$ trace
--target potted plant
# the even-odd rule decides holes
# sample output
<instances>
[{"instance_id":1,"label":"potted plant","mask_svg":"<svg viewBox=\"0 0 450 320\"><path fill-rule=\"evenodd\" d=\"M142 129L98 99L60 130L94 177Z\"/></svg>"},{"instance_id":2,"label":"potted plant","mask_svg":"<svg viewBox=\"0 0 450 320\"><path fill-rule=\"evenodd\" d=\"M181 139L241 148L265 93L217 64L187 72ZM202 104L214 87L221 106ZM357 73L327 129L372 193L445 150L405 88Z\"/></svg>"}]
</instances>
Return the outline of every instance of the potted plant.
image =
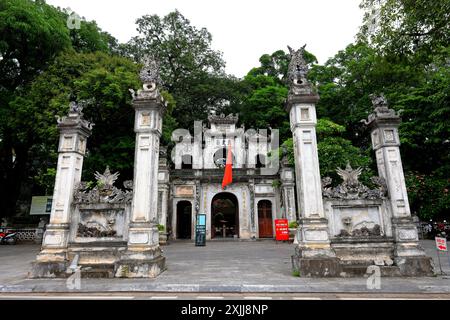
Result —
<instances>
[{"instance_id":1,"label":"potted plant","mask_svg":"<svg viewBox=\"0 0 450 320\"><path fill-rule=\"evenodd\" d=\"M160 224L158 224L157 227L158 227L159 235L159 243L160 245L164 245L167 244L168 236L167 232L166 234L165 226Z\"/></svg>"},{"instance_id":2,"label":"potted plant","mask_svg":"<svg viewBox=\"0 0 450 320\"><path fill-rule=\"evenodd\" d=\"M296 221L291 221L288 226L289 230L289 239L290 241L294 241L298 226L298 222Z\"/></svg>"}]
</instances>

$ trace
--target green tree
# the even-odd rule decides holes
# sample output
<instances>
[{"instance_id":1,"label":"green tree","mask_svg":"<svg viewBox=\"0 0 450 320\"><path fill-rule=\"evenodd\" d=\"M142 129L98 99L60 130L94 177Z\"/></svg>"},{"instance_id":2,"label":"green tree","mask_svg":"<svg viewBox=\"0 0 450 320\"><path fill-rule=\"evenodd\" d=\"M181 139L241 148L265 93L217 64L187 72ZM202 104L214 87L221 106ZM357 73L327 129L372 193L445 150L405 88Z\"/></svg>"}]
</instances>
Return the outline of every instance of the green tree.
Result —
<instances>
[{"instance_id":1,"label":"green tree","mask_svg":"<svg viewBox=\"0 0 450 320\"><path fill-rule=\"evenodd\" d=\"M362 0L361 7L366 12L359 36L362 39L370 41L381 53L391 55L409 55L413 54L416 58L424 59L426 62L431 57L429 53L435 53L448 46L449 42L450 26L449 22L450 18L450 2L445 0ZM374 24L377 28L371 28Z\"/></svg>"},{"instance_id":2,"label":"green tree","mask_svg":"<svg viewBox=\"0 0 450 320\"><path fill-rule=\"evenodd\" d=\"M71 94L76 97L76 93L73 89L72 76L86 69L83 66L84 61L80 60L69 69L65 69L65 82L55 83L54 79L48 79L47 88L42 79L51 74L55 75L55 70L49 71L49 66L53 65L56 58L62 54L69 61L78 52L115 52L117 41L107 33L101 31L95 23L81 19L81 29L68 30L67 25L68 12L51 6L40 0L1 0L0 5L0 173L1 214L14 215L16 203L20 195L25 196L24 189L33 190L33 181L49 181L52 173L44 171L52 162L56 155L48 140L55 137L54 115L56 106L51 103L56 103L55 96L60 100L69 100L67 95ZM37 88L49 89L39 93ZM66 96L61 98L63 91ZM112 85L106 89L111 90Z\"/></svg>"},{"instance_id":3,"label":"green tree","mask_svg":"<svg viewBox=\"0 0 450 320\"><path fill-rule=\"evenodd\" d=\"M25 84L32 79L48 65L58 54L58 53L71 46L69 31L62 20L59 12L52 7L46 4L45 1L15 0L1 0L0 5L0 72L1 76L0 81L0 94L4 94L4 92L14 90L18 87Z\"/></svg>"},{"instance_id":4,"label":"green tree","mask_svg":"<svg viewBox=\"0 0 450 320\"><path fill-rule=\"evenodd\" d=\"M341 181L336 172L337 167L344 168L348 162L353 168L360 167L364 169L360 180L369 184L370 177L374 175L372 168L372 159L370 154L367 150L363 150L352 145L351 141L341 137L346 130L344 127L335 123L330 120L321 118L318 121L316 129L318 144L318 151L320 167L320 172L322 177L328 176L333 178L335 184ZM295 166L294 156L293 138L288 138L282 145L280 149L280 157L286 156L288 161L291 166Z\"/></svg>"},{"instance_id":5,"label":"green tree","mask_svg":"<svg viewBox=\"0 0 450 320\"><path fill-rule=\"evenodd\" d=\"M223 109L235 100L234 91L229 89L236 85L236 79L226 76L224 72L225 63L220 52L216 51L211 48L212 35L204 28L198 29L178 11L174 11L163 17L156 15L145 15L137 20L139 35L133 38L124 49L124 53L138 61L146 54L150 54L160 62L161 76L164 86L174 97L177 103L177 107L174 117L183 128L192 128L194 120L205 120L209 109Z\"/></svg>"},{"instance_id":6,"label":"green tree","mask_svg":"<svg viewBox=\"0 0 450 320\"><path fill-rule=\"evenodd\" d=\"M133 162L135 142L134 123L134 111L131 105L131 96L127 89L140 87L138 76L139 65L128 59L99 52L95 53L77 53L72 51L61 54L47 70L34 81L28 95L16 99L12 102L16 110L25 110L21 117L15 117L19 122L13 125L26 128L28 135L34 137L30 144L48 150L56 150L58 134L55 122L55 115L66 115L70 100L87 101L87 105L83 111L85 118L95 123L92 136L88 140L88 153L86 157L83 174L86 179L92 179L94 171L102 171L107 164L113 170L121 171L121 179L131 179L133 174ZM36 180L47 182L44 178L56 165L56 156L49 163L48 158L40 158L35 155L32 175L36 175ZM166 119L171 119L170 113L173 108L174 101L170 94L162 92L169 103ZM167 140L168 132L174 129L169 127L173 121L169 120L165 125L164 135ZM49 190L49 185L40 186Z\"/></svg>"},{"instance_id":7,"label":"green tree","mask_svg":"<svg viewBox=\"0 0 450 320\"><path fill-rule=\"evenodd\" d=\"M1 214L8 215L14 214L16 202L20 193L23 180L26 176L26 171L30 158L29 151L32 145L32 135L16 125L19 120L15 117L27 116L26 107L21 105L19 111L9 104L11 100L27 91L29 83L39 74L43 72L48 65L59 53L71 46L69 33L60 17L59 12L42 1L14 0L1 0L0 5L0 155L0 194L2 194L0 206Z\"/></svg>"}]
</instances>

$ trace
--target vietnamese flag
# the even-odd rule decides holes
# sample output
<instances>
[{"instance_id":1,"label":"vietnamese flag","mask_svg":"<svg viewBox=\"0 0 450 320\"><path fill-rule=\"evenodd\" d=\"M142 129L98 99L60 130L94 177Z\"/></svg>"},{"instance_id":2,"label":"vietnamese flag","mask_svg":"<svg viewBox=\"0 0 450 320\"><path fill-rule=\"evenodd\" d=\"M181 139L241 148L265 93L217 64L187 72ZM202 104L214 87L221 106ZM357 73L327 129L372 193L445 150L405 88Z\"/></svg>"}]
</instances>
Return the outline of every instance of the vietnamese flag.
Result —
<instances>
[{"instance_id":1,"label":"vietnamese flag","mask_svg":"<svg viewBox=\"0 0 450 320\"><path fill-rule=\"evenodd\" d=\"M226 186L232 183L232 154L231 145L229 142L228 147L228 149L226 162L223 180L222 183L222 189L225 189Z\"/></svg>"}]
</instances>

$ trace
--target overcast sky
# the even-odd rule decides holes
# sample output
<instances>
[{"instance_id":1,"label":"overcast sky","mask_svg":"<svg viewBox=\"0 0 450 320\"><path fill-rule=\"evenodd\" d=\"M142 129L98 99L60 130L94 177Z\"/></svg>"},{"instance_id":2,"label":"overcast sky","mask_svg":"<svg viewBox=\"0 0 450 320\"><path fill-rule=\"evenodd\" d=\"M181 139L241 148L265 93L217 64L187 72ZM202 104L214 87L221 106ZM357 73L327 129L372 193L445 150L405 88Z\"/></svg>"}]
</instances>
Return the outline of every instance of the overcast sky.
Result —
<instances>
[{"instance_id":1,"label":"overcast sky","mask_svg":"<svg viewBox=\"0 0 450 320\"><path fill-rule=\"evenodd\" d=\"M110 33L122 42L126 42L133 36L137 34L135 20L144 14L156 14L163 16L177 8L197 28L206 27L213 37L212 48L222 51L228 73L242 78L250 69L259 65L258 58L265 53L271 53L279 49L287 50L286 44L296 49L307 42L307 50L316 55L321 64L353 41L362 20L363 12L359 8L360 0L116 0L112 1L102 0L47 0L47 3L64 8L70 8L88 20L95 20L102 29Z\"/></svg>"}]
</instances>

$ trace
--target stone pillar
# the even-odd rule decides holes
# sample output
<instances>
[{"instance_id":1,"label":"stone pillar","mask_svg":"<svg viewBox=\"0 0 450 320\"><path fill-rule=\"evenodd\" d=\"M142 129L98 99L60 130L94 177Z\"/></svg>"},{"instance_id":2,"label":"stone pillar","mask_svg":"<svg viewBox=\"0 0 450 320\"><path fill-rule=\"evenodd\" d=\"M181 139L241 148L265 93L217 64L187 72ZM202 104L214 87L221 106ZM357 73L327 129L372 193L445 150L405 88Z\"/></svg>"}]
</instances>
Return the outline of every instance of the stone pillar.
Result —
<instances>
[{"instance_id":1,"label":"stone pillar","mask_svg":"<svg viewBox=\"0 0 450 320\"><path fill-rule=\"evenodd\" d=\"M67 251L69 235L69 229L71 218L71 205L73 197L73 192L77 184L80 182L84 157L86 150L86 145L87 139L91 134L93 124L83 119L82 106L72 102L68 116L62 118L58 118L58 129L60 133L57 169L50 220L43 238L42 249L33 265L30 277L47 277L64 276L67 265Z\"/></svg>"},{"instance_id":2,"label":"stone pillar","mask_svg":"<svg viewBox=\"0 0 450 320\"><path fill-rule=\"evenodd\" d=\"M170 189L169 184L169 170L167 164L167 147L161 147L159 154L160 154L158 176L158 224L165 225L165 235L159 239L166 239L168 230L167 216L168 214L169 192Z\"/></svg>"},{"instance_id":3,"label":"stone pillar","mask_svg":"<svg viewBox=\"0 0 450 320\"><path fill-rule=\"evenodd\" d=\"M339 264L334 252L331 248L330 244L327 219L325 218L323 204L319 163L316 136L316 113L315 104L319 101L319 97L308 82L306 78L308 70L306 63L303 57L304 47L296 51L290 48L291 60L288 71L290 89L285 108L289 112L291 129L293 134L296 180L299 214L300 218L299 233L299 245L296 251L300 273L304 276L339 276Z\"/></svg>"},{"instance_id":4,"label":"stone pillar","mask_svg":"<svg viewBox=\"0 0 450 320\"><path fill-rule=\"evenodd\" d=\"M415 275L432 274L431 258L426 257L424 250L419 246L417 228L412 219L409 204L403 171L402 162L399 148L400 144L398 129L401 122L401 118L393 109L389 109L386 99L383 95L378 96L371 95L374 111L365 122L369 127L371 131L371 137L373 149L375 152L379 176L385 180L388 190L390 209L392 217L392 229L395 243L395 261L404 275Z\"/></svg>"},{"instance_id":5,"label":"stone pillar","mask_svg":"<svg viewBox=\"0 0 450 320\"><path fill-rule=\"evenodd\" d=\"M295 179L294 172L293 168L289 167L282 163L280 175L281 179L281 188L282 192L281 192L283 207L284 212L289 222L297 221L295 199Z\"/></svg>"},{"instance_id":6,"label":"stone pillar","mask_svg":"<svg viewBox=\"0 0 450 320\"><path fill-rule=\"evenodd\" d=\"M116 273L116 277L155 277L165 269L165 259L162 255L159 243L159 234L157 225L158 177L159 153L159 146L162 129L162 119L166 105L157 87L160 83L158 72L158 67L155 61L147 59L144 68L139 75L144 84L143 89L135 93L132 89L133 99L133 106L135 110L135 123L136 141L134 167L133 199L129 227L128 243L126 252L121 256Z\"/></svg>"}]
</instances>

